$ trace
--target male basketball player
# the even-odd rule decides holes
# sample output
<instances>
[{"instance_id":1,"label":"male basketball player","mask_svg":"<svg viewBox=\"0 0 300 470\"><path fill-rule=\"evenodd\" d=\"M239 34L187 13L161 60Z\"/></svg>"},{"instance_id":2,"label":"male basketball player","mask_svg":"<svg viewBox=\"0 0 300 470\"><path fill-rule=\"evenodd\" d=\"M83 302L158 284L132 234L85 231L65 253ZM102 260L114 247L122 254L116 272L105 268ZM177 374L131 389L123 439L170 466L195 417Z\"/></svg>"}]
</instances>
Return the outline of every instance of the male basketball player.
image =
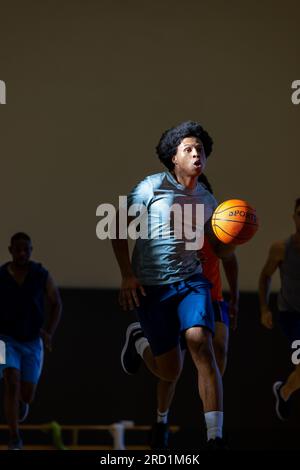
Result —
<instances>
[{"instance_id":1,"label":"male basketball player","mask_svg":"<svg viewBox=\"0 0 300 470\"><path fill-rule=\"evenodd\" d=\"M32 249L31 239L27 234L20 232L12 235L9 250L13 260L1 266L0 271L0 340L4 343L6 352L5 357L1 359L0 370L0 375L4 377L4 408L10 434L8 449L13 450L22 450L22 441L19 431L19 422L23 422L28 413L29 405L33 400L43 363L43 349L42 340L46 348L51 351L52 338L60 319L62 306L59 293L53 279L45 268L40 264L30 260ZM45 295L49 303L50 309L48 321L45 325L44 310Z\"/></svg>"},{"instance_id":2,"label":"male basketball player","mask_svg":"<svg viewBox=\"0 0 300 470\"><path fill-rule=\"evenodd\" d=\"M207 239L204 239L204 244L199 255L202 262L203 273L204 277L210 281L212 285L211 292L212 303L214 311L215 327L215 335L213 339L213 346L217 364L222 376L226 369L229 334L229 324L231 323L232 329L236 329L239 297L238 280L238 264L235 255L223 260L223 265L230 291L230 299L229 304L223 300L220 267L220 260L214 253ZM159 379L157 387L157 422L152 426L151 445L151 449L167 449L169 437L168 424L168 415L175 391L176 385L176 381L167 381ZM213 193L212 188L206 176L202 173L198 179L210 193ZM181 343L182 354L184 358L186 346L183 340Z\"/></svg>"},{"instance_id":3,"label":"male basketball player","mask_svg":"<svg viewBox=\"0 0 300 470\"><path fill-rule=\"evenodd\" d=\"M181 371L183 360L180 345L181 335L185 339L198 373L199 393L203 403L209 447L214 448L223 447L222 433L223 419L223 394L221 377L216 362L212 342L214 331L214 315L210 295L210 283L203 277L201 263L197 255L199 249L187 249L188 238L184 229L181 238L175 236L175 232L169 219L171 206L178 205L184 211L186 204L192 205L193 211L187 222L192 231L196 233L196 207L200 204L204 204L204 215L205 231L211 242L217 255L224 259L231 257L235 247L222 244L212 233L209 221L217 204L214 198L198 181L199 175L204 171L206 160L212 149L212 139L199 123L188 121L164 132L157 147L157 155L169 171L147 177L134 188L128 199L128 205L137 204L146 206L151 235L147 238L137 238L131 264L128 247L128 240L118 238L112 241L115 254L121 271L122 279L120 294L120 303L125 310L136 308L144 336L140 329L139 323L130 325L127 331L126 345L122 359L124 369L130 373L135 371L138 364L137 354L141 356L150 371L160 379L173 382L177 380ZM128 218L128 225L132 219Z\"/></svg>"},{"instance_id":4,"label":"male basketball player","mask_svg":"<svg viewBox=\"0 0 300 470\"><path fill-rule=\"evenodd\" d=\"M293 218L295 224L296 232L284 241L279 241L272 244L269 253L267 261L261 273L259 283L259 287L261 318L261 322L265 327L269 329L273 328L273 315L269 308L269 296L272 276L278 267L279 268L281 280L281 287L277 301L279 313L279 322L282 329L288 339L291 347L295 340L300 340L300 198L298 198L295 203ZM300 388L300 365L296 365L294 371L284 380L275 382L273 386L273 390L276 400L276 412L279 419L284 420L288 419L290 412L290 398L293 393Z\"/></svg>"}]
</instances>

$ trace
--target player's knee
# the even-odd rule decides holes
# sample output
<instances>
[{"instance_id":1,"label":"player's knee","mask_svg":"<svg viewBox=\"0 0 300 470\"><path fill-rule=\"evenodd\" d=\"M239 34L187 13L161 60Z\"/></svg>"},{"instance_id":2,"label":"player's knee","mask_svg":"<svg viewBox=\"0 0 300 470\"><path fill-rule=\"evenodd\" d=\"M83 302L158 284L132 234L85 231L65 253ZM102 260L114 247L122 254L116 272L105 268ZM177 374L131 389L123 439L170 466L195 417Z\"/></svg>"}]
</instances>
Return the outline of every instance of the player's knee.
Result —
<instances>
[{"instance_id":1,"label":"player's knee","mask_svg":"<svg viewBox=\"0 0 300 470\"><path fill-rule=\"evenodd\" d=\"M187 337L187 341L189 349L190 349L191 353L197 356L209 356L212 352L211 337L207 334L203 333L205 334L201 334L201 336L197 337L198 336L193 336Z\"/></svg>"}]
</instances>

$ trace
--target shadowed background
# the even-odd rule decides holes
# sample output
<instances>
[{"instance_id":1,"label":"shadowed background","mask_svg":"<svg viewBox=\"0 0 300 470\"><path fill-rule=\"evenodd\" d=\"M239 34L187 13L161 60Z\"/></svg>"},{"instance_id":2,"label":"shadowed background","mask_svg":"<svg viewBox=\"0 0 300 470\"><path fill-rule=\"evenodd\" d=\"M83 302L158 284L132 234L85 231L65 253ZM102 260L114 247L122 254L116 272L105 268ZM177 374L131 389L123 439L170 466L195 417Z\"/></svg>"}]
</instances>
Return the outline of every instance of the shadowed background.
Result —
<instances>
[{"instance_id":1,"label":"shadowed background","mask_svg":"<svg viewBox=\"0 0 300 470\"><path fill-rule=\"evenodd\" d=\"M47 364L31 420L45 420L58 413L57 419L65 421L99 422L134 417L147 422L154 416L154 384L147 375L130 379L122 375L118 364L123 332L130 318L121 314L116 301L116 289L121 281L109 242L96 239L96 207L103 202L117 204L119 195L125 195L142 177L164 170L154 152L162 131L184 120L192 119L201 122L214 139L214 150L208 161L206 171L219 201L236 197L248 200L257 210L261 227L253 240L238 250L242 295L241 328L232 340L229 367L224 381L228 402L227 422L233 430L244 426L258 429L275 425L272 404L268 419L261 418L271 401L270 384L280 372L284 374L289 355L278 335L262 331L258 325L258 304L256 295L258 276L271 241L285 237L293 231L292 214L294 199L299 196L298 132L300 107L291 103L291 82L300 78L299 1L201 1L75 0L17 1L8 2L0 1L0 77L7 85L7 104L0 107L1 163L1 200L0 260L6 262L8 241L12 233L21 230L32 235L34 247L33 258L43 262L63 289L64 317L56 339L56 349ZM194 425L199 421L195 379L187 365L176 399L176 422ZM195 404L190 400L190 386L194 386ZM272 286L278 290L279 281L276 275ZM136 405L142 395L142 410ZM248 410L247 419L240 418Z\"/></svg>"}]
</instances>

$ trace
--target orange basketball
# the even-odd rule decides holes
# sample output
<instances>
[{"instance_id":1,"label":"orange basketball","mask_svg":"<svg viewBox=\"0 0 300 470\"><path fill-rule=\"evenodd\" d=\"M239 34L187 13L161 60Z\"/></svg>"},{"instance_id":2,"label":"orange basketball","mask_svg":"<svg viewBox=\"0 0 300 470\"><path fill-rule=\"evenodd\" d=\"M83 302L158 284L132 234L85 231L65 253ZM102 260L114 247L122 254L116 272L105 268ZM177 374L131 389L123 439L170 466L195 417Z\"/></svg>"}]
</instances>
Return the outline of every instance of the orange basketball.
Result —
<instances>
[{"instance_id":1,"label":"orange basketball","mask_svg":"<svg viewBox=\"0 0 300 470\"><path fill-rule=\"evenodd\" d=\"M258 228L258 221L255 209L249 205L246 201L238 199L231 199L220 204L215 210L212 217L212 227L215 234L219 240L226 244L232 243L237 245L242 244L250 240L256 232Z\"/></svg>"}]
</instances>

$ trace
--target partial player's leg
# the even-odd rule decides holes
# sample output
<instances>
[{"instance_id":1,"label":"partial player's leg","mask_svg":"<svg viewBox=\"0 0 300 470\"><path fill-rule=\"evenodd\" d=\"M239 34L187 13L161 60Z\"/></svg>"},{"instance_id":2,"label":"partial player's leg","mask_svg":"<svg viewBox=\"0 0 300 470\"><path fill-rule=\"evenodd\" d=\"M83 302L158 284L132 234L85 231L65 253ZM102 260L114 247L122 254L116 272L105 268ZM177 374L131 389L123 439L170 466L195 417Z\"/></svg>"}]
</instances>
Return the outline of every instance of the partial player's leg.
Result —
<instances>
[{"instance_id":1,"label":"partial player's leg","mask_svg":"<svg viewBox=\"0 0 300 470\"><path fill-rule=\"evenodd\" d=\"M281 389L281 394L284 400L288 400L293 393L299 389L300 389L300 364L295 367L294 371L290 374Z\"/></svg>"},{"instance_id":2,"label":"partial player's leg","mask_svg":"<svg viewBox=\"0 0 300 470\"><path fill-rule=\"evenodd\" d=\"M222 376L223 376L226 368L227 361L228 345L228 341L229 335L227 326L223 323L219 322L216 322L215 327L215 335L213 339L213 346L215 354L217 365Z\"/></svg>"},{"instance_id":3,"label":"partial player's leg","mask_svg":"<svg viewBox=\"0 0 300 470\"><path fill-rule=\"evenodd\" d=\"M8 367L3 371L4 383L4 411L6 419L9 429L9 443L8 448L12 450L22 449L22 443L19 432L19 407L20 385L20 371L17 369Z\"/></svg>"},{"instance_id":4,"label":"partial player's leg","mask_svg":"<svg viewBox=\"0 0 300 470\"><path fill-rule=\"evenodd\" d=\"M285 381L278 381L273 384L273 391L276 400L275 407L277 416L283 421L288 419L291 411L290 398L292 394L300 388L300 365L297 365L294 370ZM288 338L290 345L296 340L300 339L300 314L297 312L290 312L279 312L279 323L283 331Z\"/></svg>"},{"instance_id":5,"label":"partial player's leg","mask_svg":"<svg viewBox=\"0 0 300 470\"><path fill-rule=\"evenodd\" d=\"M167 381L176 381L180 374L182 366L182 354L179 345L164 353L153 353L153 345L150 346L148 339L145 336L140 323L136 322L129 325L126 334L126 340L121 355L121 361L124 371L130 375L136 373L142 359L151 373L160 379Z\"/></svg>"},{"instance_id":6,"label":"partial player's leg","mask_svg":"<svg viewBox=\"0 0 300 470\"><path fill-rule=\"evenodd\" d=\"M202 327L193 327L186 331L185 336L190 353L198 372L198 383L199 393L203 404L204 412L207 413L213 411L223 411L223 397L221 376L217 366L213 348L212 335L210 331Z\"/></svg>"},{"instance_id":7,"label":"partial player's leg","mask_svg":"<svg viewBox=\"0 0 300 470\"><path fill-rule=\"evenodd\" d=\"M27 418L29 411L29 405L33 402L37 386L40 376L43 364L43 347L42 340L39 338L33 341L24 343L22 346L21 369L20 400L19 415L19 422L23 422Z\"/></svg>"},{"instance_id":8,"label":"partial player's leg","mask_svg":"<svg viewBox=\"0 0 300 470\"><path fill-rule=\"evenodd\" d=\"M18 450L22 448L22 441L20 437L18 424L19 420L19 400L20 392L21 370L21 359L22 353L19 347L20 343L10 337L5 336L1 336L1 340L5 342L6 355L5 364L1 364L0 369L0 375L3 376L4 382L4 411L9 430L9 441L8 448L11 450Z\"/></svg>"},{"instance_id":9,"label":"partial player's leg","mask_svg":"<svg viewBox=\"0 0 300 470\"><path fill-rule=\"evenodd\" d=\"M169 440L168 419L169 411L173 400L178 379L174 381L167 381L160 379L157 385L157 412L156 423L152 426L151 447L153 449L167 449L169 445ZM185 350L182 353L182 360L184 363Z\"/></svg>"},{"instance_id":10,"label":"partial player's leg","mask_svg":"<svg viewBox=\"0 0 300 470\"><path fill-rule=\"evenodd\" d=\"M128 373L135 373L138 369L140 361L139 358L142 358L148 368L154 375L160 379L171 382L176 381L180 374L182 366L182 357L180 345L180 324L176 312L178 301L178 290L171 284L164 286L145 286L146 295L140 299L140 305L137 310L137 314L140 322L133 323L127 328L125 344L122 351L121 358L123 369Z\"/></svg>"},{"instance_id":11,"label":"partial player's leg","mask_svg":"<svg viewBox=\"0 0 300 470\"><path fill-rule=\"evenodd\" d=\"M21 381L20 388L19 417L19 421L20 423L24 422L28 415L29 411L29 405L33 402L36 390L37 385L34 383L23 381Z\"/></svg>"},{"instance_id":12,"label":"partial player's leg","mask_svg":"<svg viewBox=\"0 0 300 470\"><path fill-rule=\"evenodd\" d=\"M219 370L223 377L226 367L227 361L228 348L229 336L229 321L228 306L227 302L223 301L213 301L214 314L215 320L215 334L213 340L213 345L216 359Z\"/></svg>"},{"instance_id":13,"label":"partial player's leg","mask_svg":"<svg viewBox=\"0 0 300 470\"><path fill-rule=\"evenodd\" d=\"M223 448L222 432L223 422L223 390L222 379L216 361L213 346L212 336L215 328L214 315L210 293L210 284L202 275L195 275L185 281L181 292L184 296L178 307L178 313L181 325L181 330L185 332L185 339L198 373L198 384L199 394L202 401L204 410L209 448L216 449Z\"/></svg>"}]
</instances>

